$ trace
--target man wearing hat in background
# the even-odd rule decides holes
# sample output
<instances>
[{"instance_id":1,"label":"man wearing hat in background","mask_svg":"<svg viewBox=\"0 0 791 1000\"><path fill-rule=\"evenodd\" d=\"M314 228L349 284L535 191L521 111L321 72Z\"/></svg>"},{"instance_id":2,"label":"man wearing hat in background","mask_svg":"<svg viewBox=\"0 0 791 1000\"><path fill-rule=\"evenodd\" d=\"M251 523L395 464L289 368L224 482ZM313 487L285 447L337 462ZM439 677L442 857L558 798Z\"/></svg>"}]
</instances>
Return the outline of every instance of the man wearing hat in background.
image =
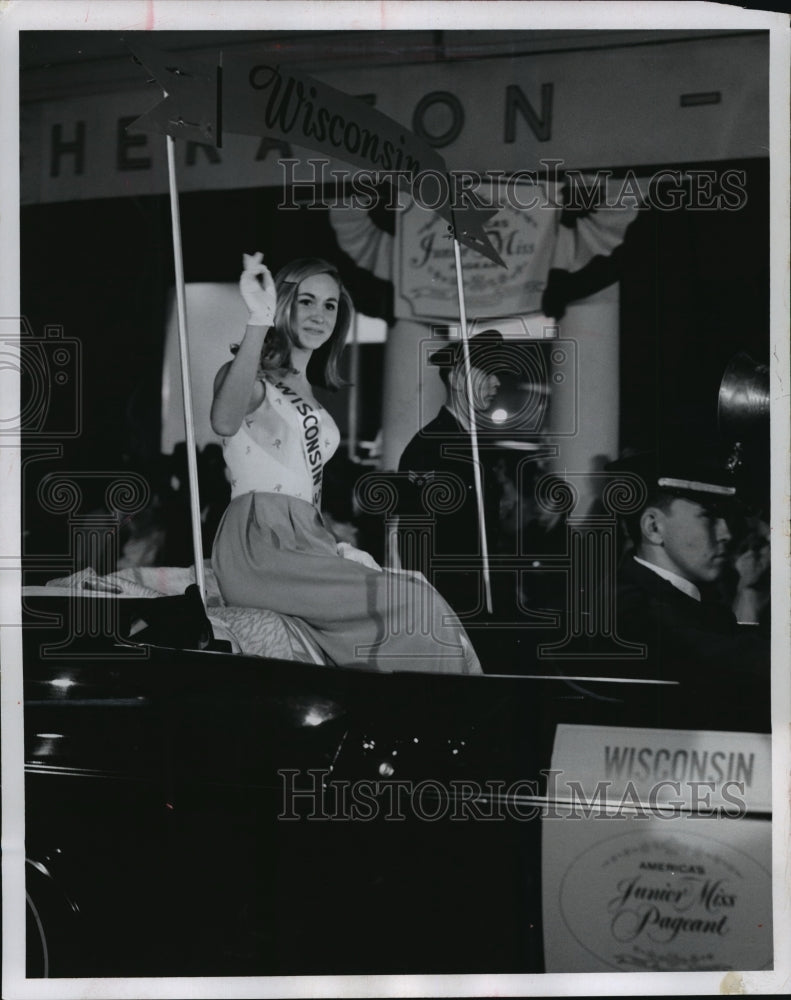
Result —
<instances>
[{"instance_id":1,"label":"man wearing hat in background","mask_svg":"<svg viewBox=\"0 0 791 1000\"><path fill-rule=\"evenodd\" d=\"M461 480L463 496L459 505L445 513L436 513L427 566L417 565L417 557L405 543L405 529L398 529L402 567L423 571L459 615L480 615L485 605L482 568L469 568L471 562L480 566L482 553L475 485L466 373L462 342L456 342L432 353L428 361L437 367L446 391L446 399L437 416L420 430L406 446L399 462L399 472L408 472L415 485L402 503L400 513L425 513L419 494L424 484L442 481L438 473L450 473ZM502 366L503 337L497 330L487 330L469 339L472 404L476 420L491 406L501 384L497 374ZM488 551L497 551L499 530L499 510L502 488L489 465L484 451L479 455ZM458 570L450 565L434 572L431 556L454 557L460 562ZM504 597L499 588L494 598L496 610L503 609Z\"/></svg>"},{"instance_id":2,"label":"man wearing hat in background","mask_svg":"<svg viewBox=\"0 0 791 1000\"><path fill-rule=\"evenodd\" d=\"M734 477L705 450L693 456L677 450L668 455L642 454L612 464L610 470L639 476L647 492L639 508L624 519L634 548L620 565L615 596L619 637L647 645L647 662L623 666L629 673L690 683L723 679L748 681L769 690L769 641L759 625L760 610L764 601L758 584L760 576L742 560L732 561L732 523L739 510ZM730 570L737 578L734 606L739 608L739 623L722 595L723 576Z\"/></svg>"}]
</instances>

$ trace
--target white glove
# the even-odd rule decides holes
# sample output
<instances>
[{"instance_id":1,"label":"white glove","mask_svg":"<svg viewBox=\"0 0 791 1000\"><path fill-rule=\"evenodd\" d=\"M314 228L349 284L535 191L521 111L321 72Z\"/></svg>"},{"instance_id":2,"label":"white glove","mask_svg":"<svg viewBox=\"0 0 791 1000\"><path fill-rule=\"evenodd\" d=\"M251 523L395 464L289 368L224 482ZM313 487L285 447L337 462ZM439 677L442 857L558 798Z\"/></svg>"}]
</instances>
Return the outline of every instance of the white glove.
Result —
<instances>
[{"instance_id":1,"label":"white glove","mask_svg":"<svg viewBox=\"0 0 791 1000\"><path fill-rule=\"evenodd\" d=\"M268 269L262 262L264 256L260 251L252 255L243 254L243 270L239 284L241 294L250 312L249 325L273 326L277 301L274 279Z\"/></svg>"},{"instance_id":2,"label":"white glove","mask_svg":"<svg viewBox=\"0 0 791 1000\"><path fill-rule=\"evenodd\" d=\"M381 568L369 553L354 546L346 542L341 542L337 544L338 555L345 559L356 562L370 569L381 571Z\"/></svg>"}]
</instances>

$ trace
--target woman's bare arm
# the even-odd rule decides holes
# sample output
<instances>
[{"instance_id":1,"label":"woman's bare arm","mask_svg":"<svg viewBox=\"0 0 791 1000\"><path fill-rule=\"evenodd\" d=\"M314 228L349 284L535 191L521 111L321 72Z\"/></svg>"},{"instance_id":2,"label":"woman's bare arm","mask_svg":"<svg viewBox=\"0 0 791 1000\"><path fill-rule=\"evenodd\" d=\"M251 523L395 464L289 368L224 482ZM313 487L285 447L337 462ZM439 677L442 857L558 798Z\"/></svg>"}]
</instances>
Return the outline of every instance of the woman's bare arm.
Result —
<instances>
[{"instance_id":1,"label":"woman's bare arm","mask_svg":"<svg viewBox=\"0 0 791 1000\"><path fill-rule=\"evenodd\" d=\"M259 252L252 255L243 255L243 271L240 280L240 291L250 311L250 318L241 344L233 360L222 367L215 378L213 403L211 409L211 424L214 432L222 436L230 436L236 433L246 415L262 403L265 392L264 387L257 378L261 353L266 335L274 320L276 304L275 286L271 274L262 262L263 255Z\"/></svg>"},{"instance_id":2,"label":"woman's bare arm","mask_svg":"<svg viewBox=\"0 0 791 1000\"><path fill-rule=\"evenodd\" d=\"M238 351L232 361L223 365L218 372L214 382L214 395L210 414L213 431L222 436L232 436L239 429L245 416L259 406L263 400L265 392L264 387L257 377L262 347L268 328L259 326L248 326Z\"/></svg>"}]
</instances>

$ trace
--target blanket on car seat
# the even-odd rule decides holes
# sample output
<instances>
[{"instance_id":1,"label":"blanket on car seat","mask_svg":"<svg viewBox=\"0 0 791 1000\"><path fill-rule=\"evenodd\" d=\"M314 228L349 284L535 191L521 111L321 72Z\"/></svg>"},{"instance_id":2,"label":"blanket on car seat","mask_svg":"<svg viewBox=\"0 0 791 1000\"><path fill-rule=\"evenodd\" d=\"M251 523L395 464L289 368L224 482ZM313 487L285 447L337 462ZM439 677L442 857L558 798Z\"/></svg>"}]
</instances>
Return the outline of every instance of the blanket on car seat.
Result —
<instances>
[{"instance_id":1,"label":"blanket on car seat","mask_svg":"<svg viewBox=\"0 0 791 1000\"><path fill-rule=\"evenodd\" d=\"M212 567L207 563L204 568L206 588L206 611L217 639L230 641L233 652L326 665L326 658L300 625L299 619L262 609L225 606ZM81 596L154 598L181 595L189 585L195 583L194 567L130 567L101 577L90 567L69 576L51 580L43 587L24 587L22 593L31 596L64 593Z\"/></svg>"}]
</instances>

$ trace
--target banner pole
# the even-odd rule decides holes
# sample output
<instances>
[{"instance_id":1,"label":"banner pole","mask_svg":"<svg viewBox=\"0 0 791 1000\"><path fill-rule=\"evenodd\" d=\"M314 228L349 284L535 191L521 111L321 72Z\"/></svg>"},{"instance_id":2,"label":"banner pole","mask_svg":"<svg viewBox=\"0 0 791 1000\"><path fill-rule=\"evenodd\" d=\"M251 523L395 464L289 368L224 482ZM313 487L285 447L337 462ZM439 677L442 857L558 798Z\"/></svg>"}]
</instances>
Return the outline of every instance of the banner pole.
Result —
<instances>
[{"instance_id":1,"label":"banner pole","mask_svg":"<svg viewBox=\"0 0 791 1000\"><path fill-rule=\"evenodd\" d=\"M347 448L348 458L353 462L357 462L358 413L359 399L359 368L360 370L358 315L355 310L351 328L351 339L350 388L348 400L348 435Z\"/></svg>"},{"instance_id":2,"label":"banner pole","mask_svg":"<svg viewBox=\"0 0 791 1000\"><path fill-rule=\"evenodd\" d=\"M484 514L483 493L477 436L477 429L473 401L470 356L467 329L462 267L459 243L454 234L454 251L459 303L461 336L465 370L469 429L471 441L474 480L476 496L483 571L483 577L487 612L491 614L493 610L491 588L487 534Z\"/></svg>"},{"instance_id":3,"label":"banner pole","mask_svg":"<svg viewBox=\"0 0 791 1000\"><path fill-rule=\"evenodd\" d=\"M178 195L175 164L175 142L170 134L166 138L175 275L178 327L188 471L191 522L196 581L204 607L206 606L206 593L204 572L195 433L194 429L187 328L186 304Z\"/></svg>"}]
</instances>

